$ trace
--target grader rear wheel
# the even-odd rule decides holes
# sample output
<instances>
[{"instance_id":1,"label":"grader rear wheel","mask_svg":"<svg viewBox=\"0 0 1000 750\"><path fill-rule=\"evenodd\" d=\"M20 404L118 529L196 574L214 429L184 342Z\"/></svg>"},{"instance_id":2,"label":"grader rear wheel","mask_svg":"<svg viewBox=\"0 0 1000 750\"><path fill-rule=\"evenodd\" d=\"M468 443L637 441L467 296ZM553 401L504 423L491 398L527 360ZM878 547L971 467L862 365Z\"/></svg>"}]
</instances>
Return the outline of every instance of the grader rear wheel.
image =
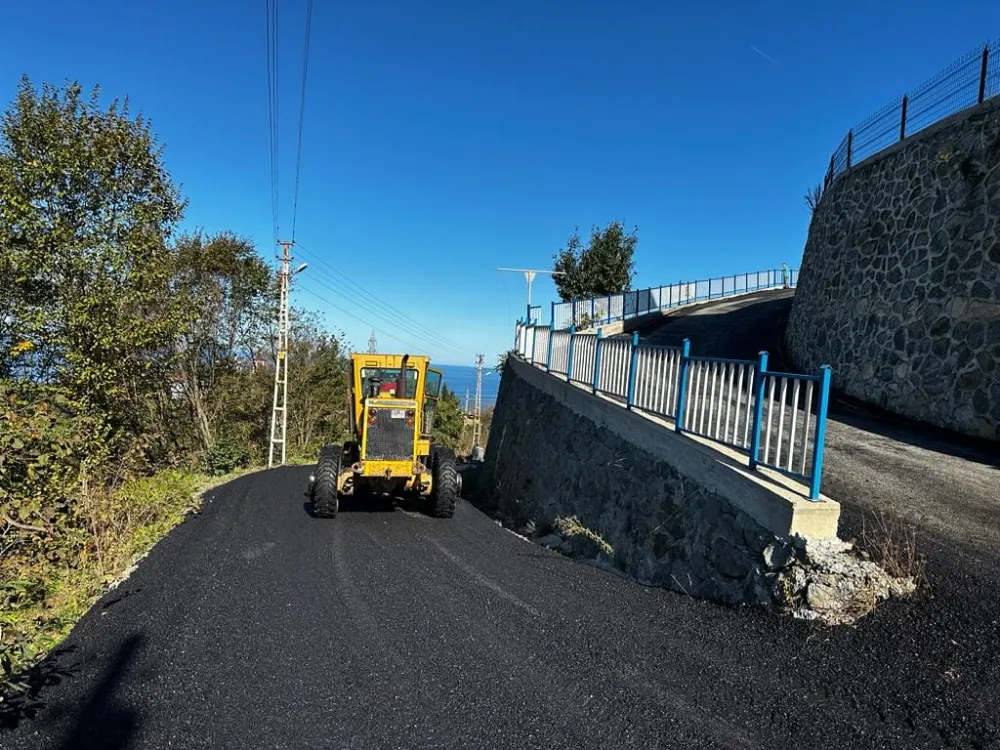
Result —
<instances>
[{"instance_id":1,"label":"grader rear wheel","mask_svg":"<svg viewBox=\"0 0 1000 750\"><path fill-rule=\"evenodd\" d=\"M438 518L451 518L454 513L459 493L459 478L455 456L450 450L442 447L433 447L431 456L432 490L429 499L429 510L431 515Z\"/></svg>"},{"instance_id":2,"label":"grader rear wheel","mask_svg":"<svg viewBox=\"0 0 1000 750\"><path fill-rule=\"evenodd\" d=\"M337 487L337 483L341 468L341 463L343 452L343 446L333 445L320 448L315 481L313 487L313 502L315 516L322 518L332 518L336 516L339 505Z\"/></svg>"}]
</instances>

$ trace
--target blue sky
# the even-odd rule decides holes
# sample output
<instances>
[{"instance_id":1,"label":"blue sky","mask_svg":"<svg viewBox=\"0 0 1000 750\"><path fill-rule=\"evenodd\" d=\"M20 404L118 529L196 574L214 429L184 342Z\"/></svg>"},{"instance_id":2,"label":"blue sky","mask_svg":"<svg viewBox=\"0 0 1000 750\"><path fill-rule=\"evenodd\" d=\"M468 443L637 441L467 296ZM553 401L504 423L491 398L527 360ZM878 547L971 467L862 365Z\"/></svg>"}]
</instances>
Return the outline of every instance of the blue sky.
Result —
<instances>
[{"instance_id":1,"label":"blue sky","mask_svg":"<svg viewBox=\"0 0 1000 750\"><path fill-rule=\"evenodd\" d=\"M692 3L523 0L495 3L454 0L319 2L314 10L296 238L310 267L297 279L293 302L325 313L327 324L344 330L354 346L363 348L375 323L381 348L421 349L444 363L471 364L477 351L492 359L512 342L511 324L523 311L524 279L495 271L499 265L545 268L572 230L619 219L639 227L637 287L799 263L808 224L803 192L822 178L831 153L849 127L986 39L1000 37L1000 2L900 0L845 3L739 2ZM129 95L164 143L167 166L190 200L185 227L249 235L269 258L273 241L270 198L264 0L5 3L0 13L0 102L9 103L22 72L39 82L100 84L108 97ZM280 233L290 234L305 0L279 0ZM372 299L388 301L432 341L399 331ZM556 298L552 282L540 278L533 289L536 302Z\"/></svg>"}]
</instances>

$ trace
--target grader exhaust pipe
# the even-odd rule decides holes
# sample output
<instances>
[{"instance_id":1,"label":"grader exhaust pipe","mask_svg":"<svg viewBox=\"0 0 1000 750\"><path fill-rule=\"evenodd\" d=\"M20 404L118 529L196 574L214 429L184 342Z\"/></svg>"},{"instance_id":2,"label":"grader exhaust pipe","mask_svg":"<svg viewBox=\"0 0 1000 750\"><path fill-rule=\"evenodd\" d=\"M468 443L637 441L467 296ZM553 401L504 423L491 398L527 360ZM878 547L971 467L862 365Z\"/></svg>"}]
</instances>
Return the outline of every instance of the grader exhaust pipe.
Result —
<instances>
[{"instance_id":1,"label":"grader exhaust pipe","mask_svg":"<svg viewBox=\"0 0 1000 750\"><path fill-rule=\"evenodd\" d=\"M408 398L406 387L406 366L409 358L409 354L404 354L401 363L395 391L396 398Z\"/></svg>"}]
</instances>

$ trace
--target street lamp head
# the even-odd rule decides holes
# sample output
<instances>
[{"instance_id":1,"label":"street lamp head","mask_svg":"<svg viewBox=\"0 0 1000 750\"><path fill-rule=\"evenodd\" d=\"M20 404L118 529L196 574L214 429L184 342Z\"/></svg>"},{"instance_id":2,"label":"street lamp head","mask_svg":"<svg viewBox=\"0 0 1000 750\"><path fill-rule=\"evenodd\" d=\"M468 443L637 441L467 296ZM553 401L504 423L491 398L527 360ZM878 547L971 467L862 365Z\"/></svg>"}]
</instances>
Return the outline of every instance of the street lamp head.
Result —
<instances>
[{"instance_id":1,"label":"street lamp head","mask_svg":"<svg viewBox=\"0 0 1000 750\"><path fill-rule=\"evenodd\" d=\"M301 272L306 269L308 265L307 263L302 263L293 273L293 274L297 274Z\"/></svg>"}]
</instances>

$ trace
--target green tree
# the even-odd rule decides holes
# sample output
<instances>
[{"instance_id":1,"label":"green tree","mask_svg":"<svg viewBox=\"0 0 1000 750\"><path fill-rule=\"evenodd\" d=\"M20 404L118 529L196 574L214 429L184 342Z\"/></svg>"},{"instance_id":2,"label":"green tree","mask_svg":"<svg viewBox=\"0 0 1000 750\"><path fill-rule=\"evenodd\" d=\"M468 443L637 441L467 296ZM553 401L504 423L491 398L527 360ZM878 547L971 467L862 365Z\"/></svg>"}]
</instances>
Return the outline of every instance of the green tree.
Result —
<instances>
[{"instance_id":1,"label":"green tree","mask_svg":"<svg viewBox=\"0 0 1000 750\"><path fill-rule=\"evenodd\" d=\"M167 244L186 206L162 165L162 152L143 117L131 117L127 102L100 106L96 87L88 99L75 82L60 89L47 85L38 90L24 77L15 100L0 122L0 279L0 373L16 380L62 387L71 400L106 416L114 434L141 434L149 423L148 395L160 387L173 359L173 345L183 321L169 291L173 258Z\"/></svg>"},{"instance_id":2,"label":"green tree","mask_svg":"<svg viewBox=\"0 0 1000 750\"><path fill-rule=\"evenodd\" d=\"M624 292L630 289L634 273L634 250L638 240L636 226L628 233L620 221L613 221L604 228L593 227L588 244L584 247L577 229L569 239L566 246L555 255L553 270L562 272L553 278L563 301Z\"/></svg>"},{"instance_id":3,"label":"green tree","mask_svg":"<svg viewBox=\"0 0 1000 750\"><path fill-rule=\"evenodd\" d=\"M184 327L176 341L177 359L175 382L183 394L201 451L211 451L220 437L245 443L255 437L237 426L242 422L262 423L267 419L266 400L259 388L252 388L248 374L254 371L270 348L269 336L277 304L274 274L257 254L252 241L224 232L208 236L198 233L182 236L177 242L172 287L183 312Z\"/></svg>"},{"instance_id":4,"label":"green tree","mask_svg":"<svg viewBox=\"0 0 1000 750\"><path fill-rule=\"evenodd\" d=\"M442 389L441 397L436 407L432 435L436 443L443 445L454 451L459 451L464 422L464 416L458 396L445 385Z\"/></svg>"},{"instance_id":5,"label":"green tree","mask_svg":"<svg viewBox=\"0 0 1000 750\"><path fill-rule=\"evenodd\" d=\"M290 328L289 347L289 407L288 427L289 449L294 455L315 459L316 453L321 445L341 442L349 437L351 429L349 422L347 380L350 369L349 353L341 335L335 335L325 330L315 313L296 312Z\"/></svg>"}]
</instances>

